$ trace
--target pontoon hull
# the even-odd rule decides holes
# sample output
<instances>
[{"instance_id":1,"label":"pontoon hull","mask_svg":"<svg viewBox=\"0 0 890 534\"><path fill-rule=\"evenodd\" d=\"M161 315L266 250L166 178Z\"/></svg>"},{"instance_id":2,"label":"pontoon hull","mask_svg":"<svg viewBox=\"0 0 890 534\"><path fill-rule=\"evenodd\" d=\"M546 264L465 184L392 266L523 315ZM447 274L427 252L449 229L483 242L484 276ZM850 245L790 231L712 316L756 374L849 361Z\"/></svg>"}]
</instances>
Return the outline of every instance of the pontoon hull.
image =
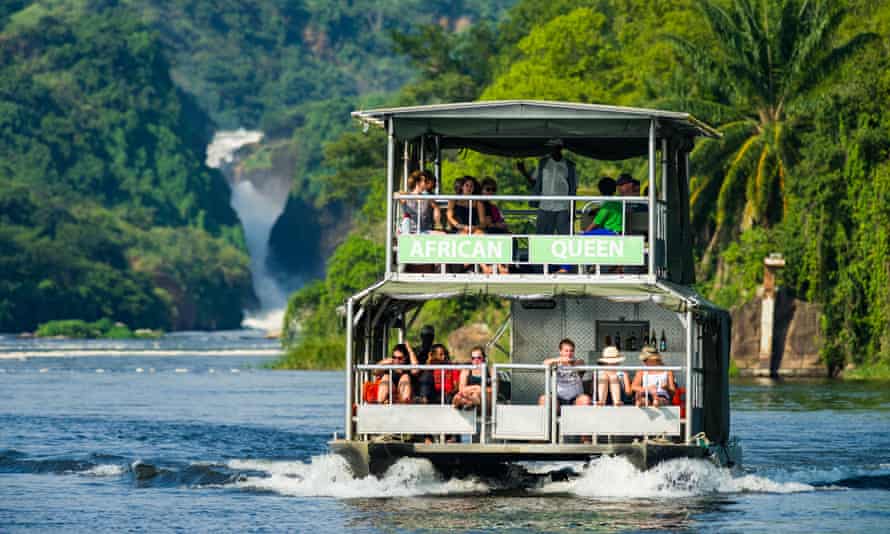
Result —
<instances>
[{"instance_id":1,"label":"pontoon hull","mask_svg":"<svg viewBox=\"0 0 890 534\"><path fill-rule=\"evenodd\" d=\"M332 452L342 455L349 463L355 476L360 478L370 475L380 476L393 464L401 458L423 458L429 460L442 474L496 474L506 464L529 461L585 461L602 456L623 456L639 469L644 470L664 461L676 458L708 458L712 456L708 448L692 445L645 442L618 444L436 444L334 440L330 444Z\"/></svg>"}]
</instances>

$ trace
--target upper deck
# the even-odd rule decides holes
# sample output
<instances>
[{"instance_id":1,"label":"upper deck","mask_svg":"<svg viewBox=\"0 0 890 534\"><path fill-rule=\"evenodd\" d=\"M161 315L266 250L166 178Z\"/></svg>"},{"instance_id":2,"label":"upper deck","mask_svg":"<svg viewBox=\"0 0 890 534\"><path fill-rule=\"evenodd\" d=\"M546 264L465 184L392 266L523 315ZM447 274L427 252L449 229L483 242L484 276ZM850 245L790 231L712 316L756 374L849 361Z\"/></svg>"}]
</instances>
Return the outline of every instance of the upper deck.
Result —
<instances>
[{"instance_id":1,"label":"upper deck","mask_svg":"<svg viewBox=\"0 0 890 534\"><path fill-rule=\"evenodd\" d=\"M663 280L687 286L694 281L689 224L688 155L697 136L718 137L718 132L686 113L588 104L516 100L390 108L353 112L353 116L368 125L384 128L388 133L385 280L432 287L443 284L467 287L520 284L652 286ZM411 170L433 168L439 187L442 182L442 150L466 149L509 158L545 156L555 139L573 156L609 161L647 157L646 196L536 195L532 193L496 196L440 194L438 187L432 196L400 193ZM569 232L560 235L527 231L505 234L474 234L474 204L487 201L499 202L511 229L528 226L536 216L535 203L542 200L564 201L570 218ZM440 235L436 232L400 231L403 205L413 202L417 204L434 199L444 210L448 202L468 202L470 217L467 234ZM621 230L611 235L580 235L591 210L608 202L619 204L622 216ZM499 274L494 265L509 265L509 273ZM591 188L593 178L580 176L578 181Z\"/></svg>"}]
</instances>

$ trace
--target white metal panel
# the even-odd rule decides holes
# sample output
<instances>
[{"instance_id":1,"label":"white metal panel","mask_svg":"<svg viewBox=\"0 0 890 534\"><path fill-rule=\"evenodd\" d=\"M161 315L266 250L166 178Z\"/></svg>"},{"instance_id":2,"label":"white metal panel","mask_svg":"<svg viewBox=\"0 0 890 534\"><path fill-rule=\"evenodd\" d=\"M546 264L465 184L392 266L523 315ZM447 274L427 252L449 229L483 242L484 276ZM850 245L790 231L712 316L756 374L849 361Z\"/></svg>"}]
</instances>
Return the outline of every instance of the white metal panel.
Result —
<instances>
[{"instance_id":1,"label":"white metal panel","mask_svg":"<svg viewBox=\"0 0 890 534\"><path fill-rule=\"evenodd\" d=\"M593 434L616 435L680 435L680 408L676 406L654 407L635 407L631 406L611 407L579 406L563 406L561 410L560 431L562 435L588 435Z\"/></svg>"},{"instance_id":2,"label":"white metal panel","mask_svg":"<svg viewBox=\"0 0 890 534\"><path fill-rule=\"evenodd\" d=\"M495 428L493 434L493 439L540 440L549 440L549 422L547 406L535 405L513 405L497 404L496 412Z\"/></svg>"},{"instance_id":3,"label":"white metal panel","mask_svg":"<svg viewBox=\"0 0 890 534\"><path fill-rule=\"evenodd\" d=\"M449 434L476 434L476 412L459 410L450 406L432 405L390 405L366 404L358 406L357 415L357 432L361 434L396 434L401 433L434 434L444 433Z\"/></svg>"}]
</instances>

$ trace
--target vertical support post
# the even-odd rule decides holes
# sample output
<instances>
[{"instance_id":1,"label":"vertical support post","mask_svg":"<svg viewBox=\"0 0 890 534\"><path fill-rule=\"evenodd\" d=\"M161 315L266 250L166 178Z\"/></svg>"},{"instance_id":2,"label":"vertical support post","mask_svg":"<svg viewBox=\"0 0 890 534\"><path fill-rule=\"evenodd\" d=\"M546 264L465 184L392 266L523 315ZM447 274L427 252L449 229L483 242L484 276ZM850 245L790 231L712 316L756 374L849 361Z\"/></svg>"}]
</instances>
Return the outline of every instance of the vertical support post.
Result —
<instances>
[{"instance_id":1,"label":"vertical support post","mask_svg":"<svg viewBox=\"0 0 890 534\"><path fill-rule=\"evenodd\" d=\"M419 169L423 170L426 168L425 165L426 156L425 151L425 135L421 135L419 139L420 146L419 149Z\"/></svg>"},{"instance_id":2,"label":"vertical support post","mask_svg":"<svg viewBox=\"0 0 890 534\"><path fill-rule=\"evenodd\" d=\"M403 187L407 192L407 178L409 174L410 167L409 163L410 159L410 149L409 151L410 144L407 140L403 144L403 159L402 157L403 165Z\"/></svg>"},{"instance_id":3,"label":"vertical support post","mask_svg":"<svg viewBox=\"0 0 890 534\"><path fill-rule=\"evenodd\" d=\"M669 165L668 148L669 144L667 138L663 138L661 143L662 171L662 197L664 202L663 219L660 219L661 237L663 241L664 261L662 268L662 275L667 276L666 270L669 264L668 259L669 250L668 246L667 221L667 212L669 205Z\"/></svg>"},{"instance_id":4,"label":"vertical support post","mask_svg":"<svg viewBox=\"0 0 890 534\"><path fill-rule=\"evenodd\" d=\"M393 188L395 177L395 143L394 128L392 119L390 118L387 124L388 135L387 154L387 173L386 196L386 214L385 259L385 277L388 278L392 271L393 235Z\"/></svg>"},{"instance_id":5,"label":"vertical support post","mask_svg":"<svg viewBox=\"0 0 890 534\"><path fill-rule=\"evenodd\" d=\"M556 381L556 373L551 372L553 366L547 366L548 371L547 376L547 380L551 382L550 394L547 399L548 405L550 412L550 423L551 443L555 445L558 441L557 425L558 409Z\"/></svg>"},{"instance_id":6,"label":"vertical support post","mask_svg":"<svg viewBox=\"0 0 890 534\"><path fill-rule=\"evenodd\" d=\"M481 368L481 411L480 434L480 444L485 444L487 441L486 435L487 405L487 389L488 367L486 362L479 365Z\"/></svg>"},{"instance_id":7,"label":"vertical support post","mask_svg":"<svg viewBox=\"0 0 890 534\"><path fill-rule=\"evenodd\" d=\"M650 277L655 275L655 253L656 245L655 224L656 210L655 208L656 200L656 121L654 118L650 120L648 158L649 205L648 232L649 249L648 268L648 274Z\"/></svg>"},{"instance_id":8,"label":"vertical support post","mask_svg":"<svg viewBox=\"0 0 890 534\"><path fill-rule=\"evenodd\" d=\"M436 195L440 194L440 190L442 177L441 145L441 138L438 134L435 137L435 165L434 169L436 180L436 186L435 193Z\"/></svg>"},{"instance_id":9,"label":"vertical support post","mask_svg":"<svg viewBox=\"0 0 890 534\"><path fill-rule=\"evenodd\" d=\"M346 423L345 430L346 440L352 440L353 434L352 414L353 396L353 384L352 380L353 364L353 311L354 303L352 297L347 299L346 308L346 383L345 406Z\"/></svg>"},{"instance_id":10,"label":"vertical support post","mask_svg":"<svg viewBox=\"0 0 890 534\"><path fill-rule=\"evenodd\" d=\"M661 144L662 177L662 184L661 188L662 194L662 198L667 204L668 198L668 177L669 173L668 146L668 142L667 138L663 138Z\"/></svg>"},{"instance_id":11,"label":"vertical support post","mask_svg":"<svg viewBox=\"0 0 890 534\"><path fill-rule=\"evenodd\" d=\"M692 435L692 405L691 401L692 391L692 383L693 347L696 324L692 311L686 311L686 360L685 387L686 391L685 402L685 412L686 416L685 427L685 441L688 443L691 439Z\"/></svg>"},{"instance_id":12,"label":"vertical support post","mask_svg":"<svg viewBox=\"0 0 890 534\"><path fill-rule=\"evenodd\" d=\"M499 377L498 366L496 363L493 367L493 371L494 377L492 381L492 393L491 397L492 401L491 414L491 423L492 433L494 433L496 429L496 417L498 397L498 389Z\"/></svg>"}]
</instances>

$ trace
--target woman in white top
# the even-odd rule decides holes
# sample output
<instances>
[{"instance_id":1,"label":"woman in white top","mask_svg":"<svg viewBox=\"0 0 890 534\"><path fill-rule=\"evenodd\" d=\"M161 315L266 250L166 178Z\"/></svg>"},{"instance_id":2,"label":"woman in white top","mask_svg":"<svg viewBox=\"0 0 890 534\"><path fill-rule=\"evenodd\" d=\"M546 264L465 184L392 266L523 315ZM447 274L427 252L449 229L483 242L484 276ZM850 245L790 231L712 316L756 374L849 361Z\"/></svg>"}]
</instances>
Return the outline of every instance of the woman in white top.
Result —
<instances>
[{"instance_id":1,"label":"woman in white top","mask_svg":"<svg viewBox=\"0 0 890 534\"><path fill-rule=\"evenodd\" d=\"M632 393L628 375L625 371L617 370L607 370L603 371L597 371L597 406L605 406L608 394L611 394L612 404L616 406L623 406L623 395ZM603 350L602 357L597 361L598 365L614 366L619 365L624 362L625 358L615 346L608 346Z\"/></svg>"},{"instance_id":2,"label":"woman in white top","mask_svg":"<svg viewBox=\"0 0 890 534\"><path fill-rule=\"evenodd\" d=\"M632 387L635 397L636 406L653 406L670 405L673 393L676 388L672 371L660 370L658 371L640 371L636 373ZM663 360L657 349L648 346L643 348L639 358L648 366L663 366Z\"/></svg>"},{"instance_id":3,"label":"woman in white top","mask_svg":"<svg viewBox=\"0 0 890 534\"><path fill-rule=\"evenodd\" d=\"M580 359L575 359L575 343L569 339L563 339L559 345L559 357L546 359L542 363L548 366L557 366L556 373L556 397L559 405L591 405L591 397L584 393L581 375L584 371L577 371L570 368L574 366L584 365L584 361ZM542 395L539 399L539 404L546 404L546 396Z\"/></svg>"}]
</instances>

